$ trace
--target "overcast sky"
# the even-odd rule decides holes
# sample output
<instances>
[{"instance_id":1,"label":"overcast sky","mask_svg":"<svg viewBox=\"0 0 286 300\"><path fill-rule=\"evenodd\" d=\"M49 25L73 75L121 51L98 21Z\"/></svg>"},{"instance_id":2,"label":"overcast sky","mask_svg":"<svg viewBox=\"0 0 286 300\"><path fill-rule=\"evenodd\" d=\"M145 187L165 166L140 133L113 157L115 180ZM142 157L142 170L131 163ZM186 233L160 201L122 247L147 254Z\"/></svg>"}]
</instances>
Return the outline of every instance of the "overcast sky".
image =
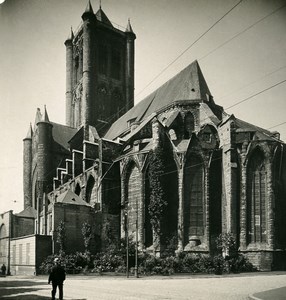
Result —
<instances>
[{"instance_id":1,"label":"overcast sky","mask_svg":"<svg viewBox=\"0 0 286 300\"><path fill-rule=\"evenodd\" d=\"M236 117L264 128L279 131L282 140L286 141L286 124L278 125L286 121L286 66L286 0L244 0L196 43L191 47L194 42L240 0L102 0L102 9L111 21L125 28L129 17L136 36L136 67L135 71L136 83L135 87L136 103L192 62L197 59L216 103L224 107L228 113L233 113ZM65 50L64 41L69 36L70 27L76 29L79 25L88 0L6 0L0 7L0 116L1 128L0 167L0 213L11 209L17 212L23 210L22 165L22 144L30 123L34 124L35 114L37 107L42 109L46 103L50 121L65 124ZM157 75L177 57L180 57L150 85L145 88ZM99 10L99 0L91 0L94 11ZM180 56L188 48L186 52Z\"/></svg>"}]
</instances>

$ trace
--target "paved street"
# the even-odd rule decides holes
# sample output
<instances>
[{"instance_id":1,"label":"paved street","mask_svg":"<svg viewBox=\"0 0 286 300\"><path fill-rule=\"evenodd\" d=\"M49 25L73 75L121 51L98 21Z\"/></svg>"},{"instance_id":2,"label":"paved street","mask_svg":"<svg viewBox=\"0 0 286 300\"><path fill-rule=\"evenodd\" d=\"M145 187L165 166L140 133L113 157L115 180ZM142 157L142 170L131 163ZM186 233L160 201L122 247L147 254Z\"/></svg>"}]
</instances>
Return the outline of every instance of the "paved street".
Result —
<instances>
[{"instance_id":1,"label":"paved street","mask_svg":"<svg viewBox=\"0 0 286 300\"><path fill-rule=\"evenodd\" d=\"M127 300L150 299L178 299L182 300L187 299L203 300L207 299L218 300L224 299L237 300L249 299L249 295L286 286L286 272L275 272L271 273L257 273L219 276L211 275L197 275L183 276L163 277L127 278L120 276L68 276L64 286L64 299L83 300L89 300L93 299L100 300L118 300L122 299ZM0 299L19 299L23 300L44 299L50 299L50 293L51 287L47 283L47 277L23 277L12 276L4 278L0 278Z\"/></svg>"}]
</instances>

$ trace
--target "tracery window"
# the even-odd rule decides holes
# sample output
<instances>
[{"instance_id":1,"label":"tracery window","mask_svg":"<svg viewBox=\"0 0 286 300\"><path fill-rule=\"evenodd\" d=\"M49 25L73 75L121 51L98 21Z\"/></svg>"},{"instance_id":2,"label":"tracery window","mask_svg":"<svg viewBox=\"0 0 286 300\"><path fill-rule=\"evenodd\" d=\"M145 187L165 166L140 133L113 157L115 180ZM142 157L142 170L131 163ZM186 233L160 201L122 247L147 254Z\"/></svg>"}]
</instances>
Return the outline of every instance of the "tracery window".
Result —
<instances>
[{"instance_id":1,"label":"tracery window","mask_svg":"<svg viewBox=\"0 0 286 300\"><path fill-rule=\"evenodd\" d=\"M128 230L128 234L135 239L136 225L136 220L138 217L138 213L140 197L141 193L140 176L139 170L133 162L129 167L126 176L126 198L128 205L128 222L127 226Z\"/></svg>"},{"instance_id":2,"label":"tracery window","mask_svg":"<svg viewBox=\"0 0 286 300\"><path fill-rule=\"evenodd\" d=\"M204 234L203 210L204 182L203 178L204 174L204 169L202 160L197 156L192 156L188 161L185 168L185 178L184 182L185 192L185 234L186 234L185 238L186 242L192 236L200 236Z\"/></svg>"},{"instance_id":3,"label":"tracery window","mask_svg":"<svg viewBox=\"0 0 286 300\"><path fill-rule=\"evenodd\" d=\"M185 117L184 128L184 135L185 139L189 139L191 137L192 133L193 132L195 128L194 117L192 113L190 112L188 112Z\"/></svg>"},{"instance_id":4,"label":"tracery window","mask_svg":"<svg viewBox=\"0 0 286 300\"><path fill-rule=\"evenodd\" d=\"M265 161L263 153L259 150L256 150L252 155L248 164L247 177L247 206L248 228L248 242L251 243L262 242L266 242L266 178Z\"/></svg>"}]
</instances>

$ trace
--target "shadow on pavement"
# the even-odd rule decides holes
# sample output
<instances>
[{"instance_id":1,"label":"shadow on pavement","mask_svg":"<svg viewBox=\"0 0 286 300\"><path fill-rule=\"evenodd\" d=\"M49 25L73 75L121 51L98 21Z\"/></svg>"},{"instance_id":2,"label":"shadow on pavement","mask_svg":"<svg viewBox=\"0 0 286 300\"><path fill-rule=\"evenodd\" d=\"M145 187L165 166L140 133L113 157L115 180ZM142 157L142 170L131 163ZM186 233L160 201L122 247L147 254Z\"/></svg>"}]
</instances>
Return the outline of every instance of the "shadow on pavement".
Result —
<instances>
[{"instance_id":1,"label":"shadow on pavement","mask_svg":"<svg viewBox=\"0 0 286 300\"><path fill-rule=\"evenodd\" d=\"M36 295L30 294L32 295L22 295L10 297L10 296L5 297L5 296L0 298L7 299L7 300L9 299L13 299L13 300L17 299L21 300L19 299L27 300L46 299L51 299L51 297L47 297Z\"/></svg>"},{"instance_id":2,"label":"shadow on pavement","mask_svg":"<svg viewBox=\"0 0 286 300\"><path fill-rule=\"evenodd\" d=\"M25 297L27 295L20 295L23 294L30 293L41 290L45 290L48 288L42 289L44 288L39 289L35 288L12 288L14 289L8 288L1 288L0 293L0 298L2 298L6 296L18 294L21 299ZM17 298L8 297L11 299L15 299ZM46 297L43 297L43 299L46 299ZM12 296L15 297L19 297L17 296Z\"/></svg>"},{"instance_id":3,"label":"shadow on pavement","mask_svg":"<svg viewBox=\"0 0 286 300\"><path fill-rule=\"evenodd\" d=\"M13 287L30 286L43 285L47 283L48 282L42 281L44 282L32 281L33 280L27 281L12 281L8 280L6 281L0 281L0 288L5 287Z\"/></svg>"},{"instance_id":4,"label":"shadow on pavement","mask_svg":"<svg viewBox=\"0 0 286 300\"><path fill-rule=\"evenodd\" d=\"M3 299L9 299L13 300L17 299L26 300L32 300L51 299L51 297L37 295L36 292L39 291L49 290L49 294L51 290L51 286L48 285L46 281L40 281L42 282L30 280L18 281L14 280L12 281L6 280L4 281L0 281L0 298ZM85 298L80 298L82 299L74 298L70 298L68 299L75 300L88 300Z\"/></svg>"}]
</instances>

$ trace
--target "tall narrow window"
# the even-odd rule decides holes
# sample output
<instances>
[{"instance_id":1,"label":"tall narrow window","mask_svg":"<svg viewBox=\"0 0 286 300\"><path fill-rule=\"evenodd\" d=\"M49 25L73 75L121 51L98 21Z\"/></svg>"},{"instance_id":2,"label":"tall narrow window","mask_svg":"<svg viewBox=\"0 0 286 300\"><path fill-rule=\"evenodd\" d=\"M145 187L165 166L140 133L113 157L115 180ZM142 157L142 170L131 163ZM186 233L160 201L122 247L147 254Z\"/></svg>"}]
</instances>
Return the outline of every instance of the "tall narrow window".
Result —
<instances>
[{"instance_id":1,"label":"tall narrow window","mask_svg":"<svg viewBox=\"0 0 286 300\"><path fill-rule=\"evenodd\" d=\"M185 169L184 191L185 207L184 216L185 230L185 242L187 243L190 237L195 236L202 236L204 233L203 210L203 189L203 177L204 173L203 164L202 160L198 156L191 157L187 162Z\"/></svg>"},{"instance_id":2,"label":"tall narrow window","mask_svg":"<svg viewBox=\"0 0 286 300\"><path fill-rule=\"evenodd\" d=\"M266 242L266 178L265 163L263 154L260 150L256 150L252 155L249 162L248 166L247 175L247 200L248 232L248 242L251 243L262 242Z\"/></svg>"},{"instance_id":3,"label":"tall narrow window","mask_svg":"<svg viewBox=\"0 0 286 300\"><path fill-rule=\"evenodd\" d=\"M19 265L22 265L23 261L23 245L21 244L19 244Z\"/></svg>"},{"instance_id":4,"label":"tall narrow window","mask_svg":"<svg viewBox=\"0 0 286 300\"><path fill-rule=\"evenodd\" d=\"M12 264L15 265L16 263L16 245L13 245L12 250Z\"/></svg>"},{"instance_id":5,"label":"tall narrow window","mask_svg":"<svg viewBox=\"0 0 286 300\"><path fill-rule=\"evenodd\" d=\"M136 220L138 217L138 213L140 196L141 192L140 177L139 169L136 167L135 163L132 163L129 167L127 174L126 181L127 179L126 192L126 198L128 205L128 223L127 228L129 236L133 238L134 241L135 239L136 225Z\"/></svg>"},{"instance_id":6,"label":"tall narrow window","mask_svg":"<svg viewBox=\"0 0 286 300\"><path fill-rule=\"evenodd\" d=\"M75 194L79 196L80 196L81 192L81 189L79 184L77 184L75 190Z\"/></svg>"},{"instance_id":7,"label":"tall narrow window","mask_svg":"<svg viewBox=\"0 0 286 300\"><path fill-rule=\"evenodd\" d=\"M192 113L188 112L185 117L184 130L184 137L187 139L189 139L191 136L195 126L194 125L194 118Z\"/></svg>"},{"instance_id":8,"label":"tall narrow window","mask_svg":"<svg viewBox=\"0 0 286 300\"><path fill-rule=\"evenodd\" d=\"M1 258L2 257L6 257L7 255L7 236L6 227L3 223L3 225L1 225L0 230L0 260Z\"/></svg>"},{"instance_id":9,"label":"tall narrow window","mask_svg":"<svg viewBox=\"0 0 286 300\"><path fill-rule=\"evenodd\" d=\"M26 246L26 265L29 265L30 263L30 243L27 243Z\"/></svg>"}]
</instances>

